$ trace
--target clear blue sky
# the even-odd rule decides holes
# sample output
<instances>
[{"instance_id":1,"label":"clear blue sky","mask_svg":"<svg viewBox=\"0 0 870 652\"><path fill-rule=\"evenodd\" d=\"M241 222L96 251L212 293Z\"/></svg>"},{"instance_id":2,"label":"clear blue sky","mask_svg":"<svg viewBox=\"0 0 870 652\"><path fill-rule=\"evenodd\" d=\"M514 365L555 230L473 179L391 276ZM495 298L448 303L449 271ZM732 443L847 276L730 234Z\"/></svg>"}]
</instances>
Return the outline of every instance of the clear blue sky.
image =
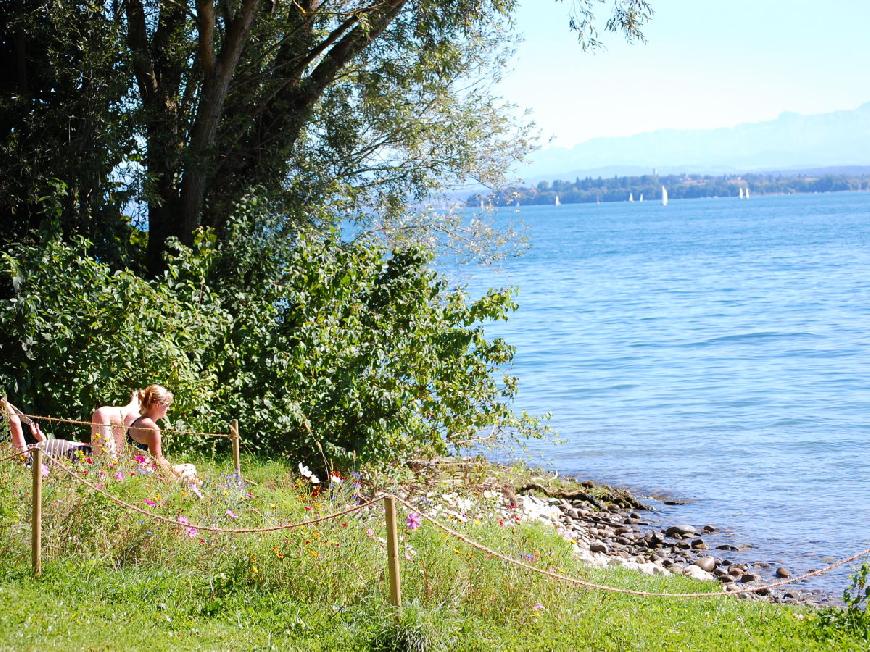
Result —
<instances>
[{"instance_id":1,"label":"clear blue sky","mask_svg":"<svg viewBox=\"0 0 870 652\"><path fill-rule=\"evenodd\" d=\"M870 100L870 3L865 0L652 0L656 13L646 30L647 42L628 45L620 35L605 34L606 50L593 54L582 52L567 24L570 1L520 0L516 29L524 36L512 68L499 88L503 97L531 111L545 141L552 137L552 146L568 147L593 137L627 135L663 128L710 128L771 119L785 111L809 114L854 108ZM609 0L601 5L602 16L613 3Z\"/></svg>"}]
</instances>

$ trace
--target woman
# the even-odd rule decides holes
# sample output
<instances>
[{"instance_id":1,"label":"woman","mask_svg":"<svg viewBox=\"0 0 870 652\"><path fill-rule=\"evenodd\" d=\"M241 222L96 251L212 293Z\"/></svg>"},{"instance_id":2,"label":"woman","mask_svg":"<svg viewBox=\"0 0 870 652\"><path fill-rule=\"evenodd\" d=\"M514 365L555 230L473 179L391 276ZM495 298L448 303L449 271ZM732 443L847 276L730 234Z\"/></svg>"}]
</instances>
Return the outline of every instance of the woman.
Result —
<instances>
[{"instance_id":1,"label":"woman","mask_svg":"<svg viewBox=\"0 0 870 652\"><path fill-rule=\"evenodd\" d=\"M92 413L91 445L95 454L106 452L112 457L116 456L118 449L123 448L126 432L131 425L140 415L141 394L146 390L134 390L127 405L120 407L108 406L100 407Z\"/></svg>"},{"instance_id":2,"label":"woman","mask_svg":"<svg viewBox=\"0 0 870 652\"><path fill-rule=\"evenodd\" d=\"M25 452L28 446L43 441L44 437L37 423L22 414L23 413L5 399L0 398L0 407L3 411L10 431L13 447L20 452ZM26 436L22 426L22 422L28 425L30 432L30 437Z\"/></svg>"},{"instance_id":3,"label":"woman","mask_svg":"<svg viewBox=\"0 0 870 652\"><path fill-rule=\"evenodd\" d=\"M161 431L156 422L165 416L174 399L173 394L165 388L159 385L151 385L139 392L139 410L142 415L135 419L126 431L127 437L133 445L144 450L148 450L160 469L166 474L172 476L182 475L163 457Z\"/></svg>"},{"instance_id":4,"label":"woman","mask_svg":"<svg viewBox=\"0 0 870 652\"><path fill-rule=\"evenodd\" d=\"M91 447L80 442L57 439L49 439L42 432L38 423L26 416L16 407L4 399L0 399L0 407L5 413L12 439L12 445L18 451L24 454L25 461L30 460L30 454L27 450L28 446L38 444L47 455L54 457L65 457L74 460L83 455L86 456L91 454ZM30 432L30 436L25 435L22 424L28 425Z\"/></svg>"}]
</instances>

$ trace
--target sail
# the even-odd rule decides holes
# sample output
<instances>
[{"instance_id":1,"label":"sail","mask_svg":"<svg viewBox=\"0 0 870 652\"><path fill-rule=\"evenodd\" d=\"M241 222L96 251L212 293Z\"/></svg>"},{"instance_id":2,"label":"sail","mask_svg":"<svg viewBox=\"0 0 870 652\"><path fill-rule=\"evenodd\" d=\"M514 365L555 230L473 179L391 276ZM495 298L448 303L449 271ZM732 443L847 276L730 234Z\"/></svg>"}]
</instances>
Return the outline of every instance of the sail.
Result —
<instances>
[{"instance_id":1,"label":"sail","mask_svg":"<svg viewBox=\"0 0 870 652\"><path fill-rule=\"evenodd\" d=\"M560 206L561 204L558 194L556 194L555 199L555 206Z\"/></svg>"},{"instance_id":2,"label":"sail","mask_svg":"<svg viewBox=\"0 0 870 652\"><path fill-rule=\"evenodd\" d=\"M662 205L667 207L668 203L668 194L666 189L665 186L662 186Z\"/></svg>"},{"instance_id":3,"label":"sail","mask_svg":"<svg viewBox=\"0 0 870 652\"><path fill-rule=\"evenodd\" d=\"M634 201L633 194L630 192L628 201L631 202L633 202Z\"/></svg>"},{"instance_id":4,"label":"sail","mask_svg":"<svg viewBox=\"0 0 870 652\"><path fill-rule=\"evenodd\" d=\"M745 192L745 199L749 199L750 193L749 189L750 188L746 187Z\"/></svg>"},{"instance_id":5,"label":"sail","mask_svg":"<svg viewBox=\"0 0 870 652\"><path fill-rule=\"evenodd\" d=\"M744 190L741 186L739 189L739 197L740 199L744 199Z\"/></svg>"},{"instance_id":6,"label":"sail","mask_svg":"<svg viewBox=\"0 0 870 652\"><path fill-rule=\"evenodd\" d=\"M642 193L639 196L639 202L643 202L644 201L644 197Z\"/></svg>"}]
</instances>

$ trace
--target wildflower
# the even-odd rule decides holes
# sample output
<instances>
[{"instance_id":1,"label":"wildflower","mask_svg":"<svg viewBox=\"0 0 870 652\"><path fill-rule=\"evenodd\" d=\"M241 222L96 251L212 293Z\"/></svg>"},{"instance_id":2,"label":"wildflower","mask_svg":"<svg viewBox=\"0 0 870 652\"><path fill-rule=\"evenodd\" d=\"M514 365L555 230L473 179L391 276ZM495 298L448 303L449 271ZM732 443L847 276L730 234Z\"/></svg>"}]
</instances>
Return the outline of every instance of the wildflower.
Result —
<instances>
[{"instance_id":1,"label":"wildflower","mask_svg":"<svg viewBox=\"0 0 870 652\"><path fill-rule=\"evenodd\" d=\"M89 456L85 458L85 462L90 465L91 465L94 463L92 457Z\"/></svg>"},{"instance_id":2,"label":"wildflower","mask_svg":"<svg viewBox=\"0 0 870 652\"><path fill-rule=\"evenodd\" d=\"M199 488L199 486L195 483L190 483L188 486L189 490L200 499L203 499L203 495Z\"/></svg>"},{"instance_id":3,"label":"wildflower","mask_svg":"<svg viewBox=\"0 0 870 652\"><path fill-rule=\"evenodd\" d=\"M119 482L123 481L125 477L123 472L121 471L116 471L114 475L114 479Z\"/></svg>"},{"instance_id":4,"label":"wildflower","mask_svg":"<svg viewBox=\"0 0 870 652\"><path fill-rule=\"evenodd\" d=\"M541 611L545 608L543 604L539 602L535 604L532 608L535 611Z\"/></svg>"},{"instance_id":5,"label":"wildflower","mask_svg":"<svg viewBox=\"0 0 870 652\"><path fill-rule=\"evenodd\" d=\"M343 480L342 479L340 475L337 471L333 471L330 476L330 484L333 484L337 486L341 484Z\"/></svg>"},{"instance_id":6,"label":"wildflower","mask_svg":"<svg viewBox=\"0 0 870 652\"><path fill-rule=\"evenodd\" d=\"M226 515L231 518L233 519L237 519L238 517L231 509L227 509L226 511Z\"/></svg>"},{"instance_id":7,"label":"wildflower","mask_svg":"<svg viewBox=\"0 0 870 652\"><path fill-rule=\"evenodd\" d=\"M50 472L48 467L46 464L42 464L41 467L41 474L44 478L48 476Z\"/></svg>"},{"instance_id":8,"label":"wildflower","mask_svg":"<svg viewBox=\"0 0 870 652\"><path fill-rule=\"evenodd\" d=\"M307 511L312 511L313 508L310 506L304 506L304 510Z\"/></svg>"},{"instance_id":9,"label":"wildflower","mask_svg":"<svg viewBox=\"0 0 870 652\"><path fill-rule=\"evenodd\" d=\"M315 474L305 465L300 462L298 466L299 472L302 476L306 478L313 484L319 484L319 480Z\"/></svg>"},{"instance_id":10,"label":"wildflower","mask_svg":"<svg viewBox=\"0 0 870 652\"><path fill-rule=\"evenodd\" d=\"M371 538L375 537L375 533L373 529L371 528L367 528L366 533L367 536Z\"/></svg>"},{"instance_id":11,"label":"wildflower","mask_svg":"<svg viewBox=\"0 0 870 652\"><path fill-rule=\"evenodd\" d=\"M419 514L412 512L408 514L406 521L407 528L413 531L420 527L421 523L421 518Z\"/></svg>"},{"instance_id":12,"label":"wildflower","mask_svg":"<svg viewBox=\"0 0 870 652\"><path fill-rule=\"evenodd\" d=\"M177 518L177 522L182 525L189 525L189 520L184 516L178 516Z\"/></svg>"},{"instance_id":13,"label":"wildflower","mask_svg":"<svg viewBox=\"0 0 870 652\"><path fill-rule=\"evenodd\" d=\"M134 461L141 465L147 461L147 458L141 454L137 454L134 458Z\"/></svg>"},{"instance_id":14,"label":"wildflower","mask_svg":"<svg viewBox=\"0 0 870 652\"><path fill-rule=\"evenodd\" d=\"M153 500L149 499L144 499L144 503L150 507L155 507L157 506L157 502Z\"/></svg>"},{"instance_id":15,"label":"wildflower","mask_svg":"<svg viewBox=\"0 0 870 652\"><path fill-rule=\"evenodd\" d=\"M198 530L194 527L186 527L185 530L189 538L196 538L198 534Z\"/></svg>"},{"instance_id":16,"label":"wildflower","mask_svg":"<svg viewBox=\"0 0 870 652\"><path fill-rule=\"evenodd\" d=\"M529 562L533 562L535 559L535 555L531 553L523 553L522 555L523 559L524 559Z\"/></svg>"}]
</instances>

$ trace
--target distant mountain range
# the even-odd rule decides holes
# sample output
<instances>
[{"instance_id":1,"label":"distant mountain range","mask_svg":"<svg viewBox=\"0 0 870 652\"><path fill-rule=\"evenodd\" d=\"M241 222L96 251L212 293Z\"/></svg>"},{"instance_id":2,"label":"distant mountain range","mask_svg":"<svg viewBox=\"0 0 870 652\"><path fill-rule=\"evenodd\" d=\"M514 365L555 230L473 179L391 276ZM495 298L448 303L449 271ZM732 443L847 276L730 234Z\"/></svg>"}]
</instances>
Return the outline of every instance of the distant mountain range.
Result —
<instances>
[{"instance_id":1,"label":"distant mountain range","mask_svg":"<svg viewBox=\"0 0 870 652\"><path fill-rule=\"evenodd\" d=\"M729 128L684 130L668 129L622 137L592 139L571 148L548 148L534 153L528 163L518 170L518 174L527 181L581 177L648 175L654 168L658 174L698 173L703 174L726 174L752 171L789 170L870 165L870 101L854 110L811 115L802 115L788 112L771 121L739 125Z\"/></svg>"}]
</instances>

